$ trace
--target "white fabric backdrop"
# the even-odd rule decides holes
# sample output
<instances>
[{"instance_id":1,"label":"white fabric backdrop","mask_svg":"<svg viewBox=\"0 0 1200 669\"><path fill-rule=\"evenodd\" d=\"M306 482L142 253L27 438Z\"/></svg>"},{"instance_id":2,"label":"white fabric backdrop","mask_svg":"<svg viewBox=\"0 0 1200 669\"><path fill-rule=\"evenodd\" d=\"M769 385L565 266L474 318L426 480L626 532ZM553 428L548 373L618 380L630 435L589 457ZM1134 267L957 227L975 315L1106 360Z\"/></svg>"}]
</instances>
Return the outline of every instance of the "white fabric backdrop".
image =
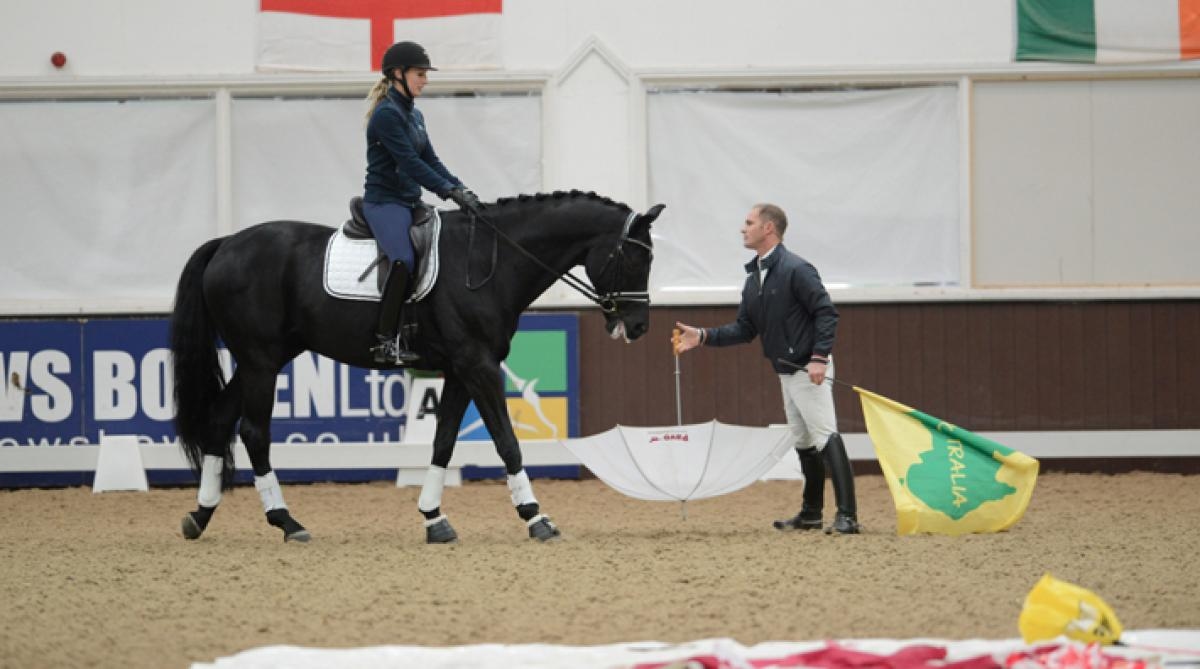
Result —
<instances>
[{"instance_id":1,"label":"white fabric backdrop","mask_svg":"<svg viewBox=\"0 0 1200 669\"><path fill-rule=\"evenodd\" d=\"M233 100L234 218L236 228L274 219L299 219L337 226L347 218L349 197L362 194L366 160L364 121L365 101L356 99L237 99ZM539 191L541 182L541 97L521 96L422 98L419 103L436 151L449 169L485 200ZM444 202L428 192L425 201L440 205Z\"/></svg>"},{"instance_id":2,"label":"white fabric backdrop","mask_svg":"<svg viewBox=\"0 0 1200 669\"><path fill-rule=\"evenodd\" d=\"M951 86L888 89L773 93L725 92L652 92L648 97L649 201L669 203L669 214L654 226L656 253L651 288L671 294L714 292L714 299L735 299L745 277L741 266L752 254L741 246L740 228L751 205L766 201L781 205L790 218L784 244L816 265L826 283L860 286L899 286L958 283L959 180L957 91Z\"/></svg>"},{"instance_id":3,"label":"white fabric backdrop","mask_svg":"<svg viewBox=\"0 0 1200 669\"><path fill-rule=\"evenodd\" d=\"M4 216L4 242L0 244L0 300L57 300L128 299L136 302L170 295L181 267L194 248L212 235L215 218L215 120L213 100L172 100L166 101L13 103L0 105L0 201Z\"/></svg>"},{"instance_id":4,"label":"white fabric backdrop","mask_svg":"<svg viewBox=\"0 0 1200 669\"><path fill-rule=\"evenodd\" d=\"M216 105L212 99L10 103L0 104L0 200L6 238L0 245L0 302L15 314L54 303L71 312L113 304L169 309L180 270L190 253L204 241L217 235ZM365 171L364 101L357 99L235 99L232 104L233 221L235 229L272 219L296 219L336 225L347 219L348 198L361 193ZM541 182L541 98L524 95L423 99L420 104L444 162L484 199L539 191Z\"/></svg>"}]
</instances>

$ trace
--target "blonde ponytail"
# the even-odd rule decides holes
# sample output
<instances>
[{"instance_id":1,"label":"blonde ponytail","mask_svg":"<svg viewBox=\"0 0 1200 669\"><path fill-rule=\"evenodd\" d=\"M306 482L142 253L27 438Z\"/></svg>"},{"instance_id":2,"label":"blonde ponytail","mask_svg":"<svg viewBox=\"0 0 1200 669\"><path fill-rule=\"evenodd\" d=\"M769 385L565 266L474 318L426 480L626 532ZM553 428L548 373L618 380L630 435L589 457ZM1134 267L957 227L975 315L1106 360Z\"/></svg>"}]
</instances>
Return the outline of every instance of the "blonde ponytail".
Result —
<instances>
[{"instance_id":1,"label":"blonde ponytail","mask_svg":"<svg viewBox=\"0 0 1200 669\"><path fill-rule=\"evenodd\" d=\"M369 122L374 112L385 96L390 85L389 79L385 76L371 89L366 98L367 104L367 109L364 122L364 129Z\"/></svg>"}]
</instances>

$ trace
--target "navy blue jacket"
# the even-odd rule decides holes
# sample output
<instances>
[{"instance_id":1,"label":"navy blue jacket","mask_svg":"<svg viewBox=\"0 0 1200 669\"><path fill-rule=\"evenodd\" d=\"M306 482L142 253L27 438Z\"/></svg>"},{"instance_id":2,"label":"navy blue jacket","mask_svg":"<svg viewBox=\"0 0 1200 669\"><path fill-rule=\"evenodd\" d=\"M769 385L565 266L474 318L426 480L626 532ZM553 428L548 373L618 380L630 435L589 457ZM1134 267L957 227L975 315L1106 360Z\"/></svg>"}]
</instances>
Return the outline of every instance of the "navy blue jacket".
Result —
<instances>
[{"instance_id":1,"label":"navy blue jacket","mask_svg":"<svg viewBox=\"0 0 1200 669\"><path fill-rule=\"evenodd\" d=\"M443 164L436 154L426 131L423 116L411 100L390 86L386 97L376 108L367 124L367 169L364 200L377 203L400 203L413 207L421 200L421 186L445 199L451 189L464 185Z\"/></svg>"},{"instance_id":2,"label":"navy blue jacket","mask_svg":"<svg viewBox=\"0 0 1200 669\"><path fill-rule=\"evenodd\" d=\"M838 319L838 313L814 266L779 244L765 260L767 275L760 287L757 257L745 265L747 276L736 321L719 327L705 329L706 345L724 346L748 342L760 335L764 353L777 373L790 374L797 370L776 360L782 358L798 365L805 365L813 354L829 356L833 349Z\"/></svg>"}]
</instances>

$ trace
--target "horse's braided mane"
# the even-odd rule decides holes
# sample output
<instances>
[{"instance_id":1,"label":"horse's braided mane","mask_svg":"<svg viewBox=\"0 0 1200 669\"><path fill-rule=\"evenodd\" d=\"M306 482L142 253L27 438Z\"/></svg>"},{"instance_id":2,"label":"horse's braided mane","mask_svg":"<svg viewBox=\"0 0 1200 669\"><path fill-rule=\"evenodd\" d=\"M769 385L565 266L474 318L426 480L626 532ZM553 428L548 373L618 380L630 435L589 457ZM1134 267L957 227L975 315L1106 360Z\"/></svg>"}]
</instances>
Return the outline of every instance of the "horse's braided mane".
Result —
<instances>
[{"instance_id":1,"label":"horse's braided mane","mask_svg":"<svg viewBox=\"0 0 1200 669\"><path fill-rule=\"evenodd\" d=\"M586 199L617 207L627 212L633 210L627 205L613 200L605 196L589 191L570 190L572 191L556 191L551 193L521 194L515 197L507 197L498 199L495 204L499 206L534 201L541 201L553 199Z\"/></svg>"}]
</instances>

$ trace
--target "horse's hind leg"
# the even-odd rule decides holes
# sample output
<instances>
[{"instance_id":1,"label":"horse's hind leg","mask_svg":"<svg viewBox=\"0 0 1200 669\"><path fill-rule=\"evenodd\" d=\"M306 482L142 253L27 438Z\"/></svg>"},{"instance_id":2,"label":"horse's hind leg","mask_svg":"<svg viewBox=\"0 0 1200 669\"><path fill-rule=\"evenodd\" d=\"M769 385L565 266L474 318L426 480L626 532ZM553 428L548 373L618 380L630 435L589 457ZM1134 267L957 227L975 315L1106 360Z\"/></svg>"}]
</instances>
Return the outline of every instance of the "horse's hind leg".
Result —
<instances>
[{"instance_id":1,"label":"horse's hind leg","mask_svg":"<svg viewBox=\"0 0 1200 669\"><path fill-rule=\"evenodd\" d=\"M307 542L311 538L309 532L292 518L283 498L281 487L270 463L270 420L274 402L276 372L257 370L250 372L243 370L244 374L242 419L239 432L248 455L255 475L255 486L260 495L268 523L283 530L285 541Z\"/></svg>"},{"instance_id":2,"label":"horse's hind leg","mask_svg":"<svg viewBox=\"0 0 1200 669\"><path fill-rule=\"evenodd\" d=\"M212 422L212 431L203 443L203 456L196 510L185 514L182 523L182 534L187 539L198 539L206 529L222 497L224 475L227 459L230 464L230 477L232 473L232 453L230 449L234 427L241 410L240 379L236 373L219 395Z\"/></svg>"}]
</instances>

